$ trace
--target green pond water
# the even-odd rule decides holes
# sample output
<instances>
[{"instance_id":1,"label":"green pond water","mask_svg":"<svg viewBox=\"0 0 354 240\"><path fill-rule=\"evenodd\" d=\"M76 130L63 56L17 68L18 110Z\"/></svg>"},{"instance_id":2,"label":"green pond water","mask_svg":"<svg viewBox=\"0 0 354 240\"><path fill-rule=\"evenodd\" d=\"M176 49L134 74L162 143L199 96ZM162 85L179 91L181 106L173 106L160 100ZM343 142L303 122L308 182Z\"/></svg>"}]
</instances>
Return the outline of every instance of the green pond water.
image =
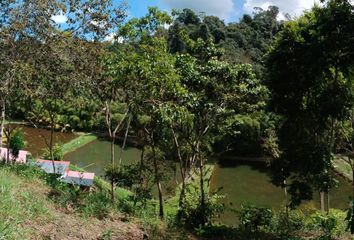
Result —
<instances>
[{"instance_id":1,"label":"green pond water","mask_svg":"<svg viewBox=\"0 0 354 240\"><path fill-rule=\"evenodd\" d=\"M47 147L46 142L47 140L49 143L50 135L50 131L46 129L40 129L25 125L21 125L17 124L11 126L15 126L19 129L21 129L24 135L25 145L25 150L29 151L35 158L40 157L43 153L45 148ZM53 139L54 139L54 143L63 144L77 137L77 135L73 133L69 132L64 133L60 132L54 132Z\"/></svg>"},{"instance_id":2,"label":"green pond water","mask_svg":"<svg viewBox=\"0 0 354 240\"><path fill-rule=\"evenodd\" d=\"M284 190L275 186L270 182L269 171L264 163L237 162L239 163L220 164L216 164L213 174L211 184L211 189L216 190L222 188L219 194L226 196L222 201L226 206L236 210L240 209L241 205L246 204L252 204L270 208L276 211L280 209L285 203ZM351 185L344 179L338 177L338 187L331 190L330 193L330 202L331 208L346 209L348 206L349 197L351 193ZM307 201L299 207L304 210L311 210L320 208L319 194L314 194L312 201ZM224 223L232 225L237 224L237 216L235 212L231 211L226 211L219 220Z\"/></svg>"},{"instance_id":3,"label":"green pond water","mask_svg":"<svg viewBox=\"0 0 354 240\"><path fill-rule=\"evenodd\" d=\"M111 150L111 146L109 141L98 139L74 151L69 153L64 156L65 160L69 161L77 166L86 170L94 173L99 176L104 176L104 168L110 164L111 160L111 155L110 157ZM123 153L122 158L122 164L126 165L135 163L140 160L141 151L139 149L130 147L126 147ZM115 158L117 162L119 161L120 151L121 153L121 148L117 143L115 146Z\"/></svg>"},{"instance_id":4,"label":"green pond water","mask_svg":"<svg viewBox=\"0 0 354 240\"><path fill-rule=\"evenodd\" d=\"M110 164L111 160L110 152L111 148L110 142L106 140L98 139L74 151L69 153L64 156L65 160L69 161L73 164L88 171L93 172L99 176L104 176L104 168ZM177 186L177 182L180 174L176 173L177 169L174 162L163 167L163 172L168 174L165 181L163 183L163 188L165 196L166 197L170 196L174 191L175 187ZM123 152L122 159L122 164L129 165L129 164L138 163L140 160L141 154L141 150L133 147L126 147ZM118 163L121 150L121 146L117 143L115 146L115 158ZM156 186L152 184L152 191L154 196L157 196L157 191Z\"/></svg>"},{"instance_id":5,"label":"green pond water","mask_svg":"<svg viewBox=\"0 0 354 240\"><path fill-rule=\"evenodd\" d=\"M285 201L283 189L276 187L270 182L269 171L264 163L241 162L233 163L228 160L228 164L216 163L211 181L211 189L214 190L221 188L220 194L225 195L225 199L221 200L229 207L235 209L240 209L241 205L249 203L259 206L269 207L277 211L284 205ZM97 140L86 145L71 153L65 155L65 159L70 161L75 164L99 175L103 175L104 169L110 162L110 142L102 140ZM338 178L339 184L338 188L332 189L330 193L330 203L332 208L346 209L348 205L348 200L351 193L351 186L345 179ZM166 170L170 171L169 178L163 182L164 193L166 197L174 192L173 188L180 182L178 168ZM127 148L123 156L123 164L130 164L139 161L140 157L140 150L135 148ZM219 220L224 223L232 225L237 223L237 215L231 211L226 211ZM305 202L300 208L307 210L312 210L320 207L320 202L318 194L314 194L314 201ZM118 158L120 151L120 146L116 144L115 153ZM157 196L155 187L152 187L153 195Z\"/></svg>"},{"instance_id":6,"label":"green pond water","mask_svg":"<svg viewBox=\"0 0 354 240\"><path fill-rule=\"evenodd\" d=\"M248 203L271 208L278 211L284 203L284 193L282 189L276 187L270 183L269 171L264 163L259 163L241 162L233 163L230 161L222 161L215 165L211 181L211 190L222 188L219 193L226 196L222 201L228 206L234 209L240 209L241 205ZM104 169L110 162L110 142L105 140L98 139L72 152L65 155L64 159L88 171L94 172L98 176L104 176ZM27 144L26 149L30 151L35 157L41 154L45 144L43 137L49 137L49 130L41 130L25 126L20 126L23 130ZM346 209L348 205L348 200L351 193L351 185L344 179L338 177L339 187L332 189L330 193L331 205L332 208ZM178 168L172 166L165 168L170 172L168 180L163 182L163 186L165 195L173 194L175 188L180 181ZM123 154L122 161L123 164L131 164L140 160L141 151L137 148L127 147ZM237 221L237 217L235 213L231 211L227 211L221 216L220 221L227 224L234 225ZM55 133L55 142L65 143L78 136L71 133ZM314 200L303 204L300 208L307 209L319 208L319 196L315 193ZM117 144L115 148L116 159L119 159L120 151L120 146ZM156 188L152 188L154 194L156 197Z\"/></svg>"}]
</instances>

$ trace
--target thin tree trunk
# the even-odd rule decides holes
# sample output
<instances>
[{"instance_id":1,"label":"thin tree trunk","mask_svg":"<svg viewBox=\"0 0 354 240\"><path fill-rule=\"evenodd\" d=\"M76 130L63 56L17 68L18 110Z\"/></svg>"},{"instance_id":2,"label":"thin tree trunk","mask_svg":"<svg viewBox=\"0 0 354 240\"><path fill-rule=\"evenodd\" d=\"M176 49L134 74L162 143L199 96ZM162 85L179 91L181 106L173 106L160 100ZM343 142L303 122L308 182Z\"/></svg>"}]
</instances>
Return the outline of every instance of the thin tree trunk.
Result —
<instances>
[{"instance_id":1,"label":"thin tree trunk","mask_svg":"<svg viewBox=\"0 0 354 240\"><path fill-rule=\"evenodd\" d=\"M330 194L328 189L327 196L327 214L329 214L330 210Z\"/></svg>"},{"instance_id":2,"label":"thin tree trunk","mask_svg":"<svg viewBox=\"0 0 354 240\"><path fill-rule=\"evenodd\" d=\"M206 206L205 201L205 197L204 180L204 161L202 157L200 156L199 155L200 161L199 167L200 173L200 182L201 200L201 215L203 224L207 223L206 222L205 215ZM199 153L199 150L198 151Z\"/></svg>"},{"instance_id":3,"label":"thin tree trunk","mask_svg":"<svg viewBox=\"0 0 354 240\"><path fill-rule=\"evenodd\" d=\"M7 150L6 163L9 163L10 161L10 142L12 130L10 128L10 124L7 125L7 128L6 132L8 133L5 134L6 136L7 145L6 143Z\"/></svg>"},{"instance_id":4,"label":"thin tree trunk","mask_svg":"<svg viewBox=\"0 0 354 240\"><path fill-rule=\"evenodd\" d=\"M112 135L111 140L111 163L113 167L115 164L115 150L114 152L115 148L115 137L116 136Z\"/></svg>"},{"instance_id":5,"label":"thin tree trunk","mask_svg":"<svg viewBox=\"0 0 354 240\"><path fill-rule=\"evenodd\" d=\"M144 156L145 146L143 145L141 150L140 163L139 175L140 187L142 190L144 187L144 180L143 176L144 162ZM137 201L137 197L135 197L134 202L134 206L136 206Z\"/></svg>"},{"instance_id":6,"label":"thin tree trunk","mask_svg":"<svg viewBox=\"0 0 354 240\"><path fill-rule=\"evenodd\" d=\"M164 207L163 202L162 189L160 181L158 180L157 184L159 195L159 216L162 221L164 218Z\"/></svg>"},{"instance_id":7,"label":"thin tree trunk","mask_svg":"<svg viewBox=\"0 0 354 240\"><path fill-rule=\"evenodd\" d=\"M115 165L115 153L114 149L115 145L115 134L113 134L111 138L111 164L113 169ZM115 199L114 190L114 182L112 178L111 183L111 199L113 203Z\"/></svg>"},{"instance_id":8,"label":"thin tree trunk","mask_svg":"<svg viewBox=\"0 0 354 240\"><path fill-rule=\"evenodd\" d=\"M114 130L112 131L111 111L110 106L106 100L105 105L106 103L105 118L106 124L109 135L111 139L111 164L113 168L115 165L115 156L114 147L116 134L128 113L128 110L126 111L124 116L118 124L116 125ZM114 200L114 182L112 178L111 183L111 197L112 203Z\"/></svg>"},{"instance_id":9,"label":"thin tree trunk","mask_svg":"<svg viewBox=\"0 0 354 240\"><path fill-rule=\"evenodd\" d=\"M50 138L49 149L52 162L53 169L53 173L56 174L56 170L53 150L53 143L54 127L54 118L55 117L51 116L51 125Z\"/></svg>"},{"instance_id":10,"label":"thin tree trunk","mask_svg":"<svg viewBox=\"0 0 354 240\"><path fill-rule=\"evenodd\" d=\"M160 177L159 174L157 161L156 157L156 153L155 149L153 136L151 136L152 144L153 159L155 175L155 178L158 190L159 204L159 216L162 221L164 218L164 211L163 198L162 189L160 181Z\"/></svg>"},{"instance_id":11,"label":"thin tree trunk","mask_svg":"<svg viewBox=\"0 0 354 240\"><path fill-rule=\"evenodd\" d=\"M3 139L4 133L5 117L5 110L6 112L5 102L2 102L1 109L0 126L0 148L4 147L3 146Z\"/></svg>"},{"instance_id":12,"label":"thin tree trunk","mask_svg":"<svg viewBox=\"0 0 354 240\"><path fill-rule=\"evenodd\" d=\"M7 148L7 152L6 163L9 163L10 161L10 136L8 136L7 139L7 146L6 144Z\"/></svg>"},{"instance_id":13,"label":"thin tree trunk","mask_svg":"<svg viewBox=\"0 0 354 240\"><path fill-rule=\"evenodd\" d=\"M325 212L325 208L324 203L325 205L324 201L325 203L325 198L324 200L325 195L323 191L320 192L320 197L321 211L323 214Z\"/></svg>"},{"instance_id":14,"label":"thin tree trunk","mask_svg":"<svg viewBox=\"0 0 354 240\"><path fill-rule=\"evenodd\" d=\"M284 188L285 202L286 206L285 204L286 210L286 212L287 222L289 218L289 208L288 197L287 186L287 182L288 181L284 180Z\"/></svg>"},{"instance_id":15,"label":"thin tree trunk","mask_svg":"<svg viewBox=\"0 0 354 240\"><path fill-rule=\"evenodd\" d=\"M354 202L354 168L352 168L352 199Z\"/></svg>"},{"instance_id":16,"label":"thin tree trunk","mask_svg":"<svg viewBox=\"0 0 354 240\"><path fill-rule=\"evenodd\" d=\"M122 147L120 151L119 164L120 165L122 164L122 160L123 152L125 148L126 143L129 131L131 121L131 117L130 117L127 124L126 131L125 133L123 142Z\"/></svg>"},{"instance_id":17,"label":"thin tree trunk","mask_svg":"<svg viewBox=\"0 0 354 240\"><path fill-rule=\"evenodd\" d=\"M142 188L143 186L144 181L143 176L144 164L144 160L145 146L142 146L141 154L140 159L140 182Z\"/></svg>"},{"instance_id":18,"label":"thin tree trunk","mask_svg":"<svg viewBox=\"0 0 354 240\"><path fill-rule=\"evenodd\" d=\"M178 214L180 218L182 216L180 216L182 212L184 207L185 189L186 188L185 185L186 178L185 173L185 168L181 154L180 148L177 137L172 127L171 125L171 128L173 135L179 161L180 170L182 181L182 187L179 198L179 212Z\"/></svg>"}]
</instances>

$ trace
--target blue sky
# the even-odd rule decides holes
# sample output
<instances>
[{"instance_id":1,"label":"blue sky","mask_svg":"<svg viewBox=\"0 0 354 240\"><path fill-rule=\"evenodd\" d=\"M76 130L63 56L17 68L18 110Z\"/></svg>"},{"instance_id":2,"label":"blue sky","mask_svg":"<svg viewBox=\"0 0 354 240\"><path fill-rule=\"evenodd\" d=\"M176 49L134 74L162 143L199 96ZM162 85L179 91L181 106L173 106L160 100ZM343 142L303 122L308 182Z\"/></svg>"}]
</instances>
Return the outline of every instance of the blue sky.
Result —
<instances>
[{"instance_id":1,"label":"blue sky","mask_svg":"<svg viewBox=\"0 0 354 240\"><path fill-rule=\"evenodd\" d=\"M289 14L293 17L299 16L306 10L310 9L314 4L320 0L126 0L129 6L128 13L130 18L133 17L140 17L146 14L149 6L155 6L162 10L169 11L169 12L173 9L180 9L189 8L198 13L203 12L209 15L214 15L228 22L233 22L238 21L244 13L252 14L254 7L259 7L266 10L271 5L278 6L280 10L279 19L283 18L285 14ZM55 22L60 23L64 23L66 19L65 13L52 17ZM122 0L112 0L118 5ZM354 4L354 0L350 1Z\"/></svg>"},{"instance_id":2,"label":"blue sky","mask_svg":"<svg viewBox=\"0 0 354 240\"><path fill-rule=\"evenodd\" d=\"M305 10L311 8L316 0L127 0L130 7L129 12L130 17L139 17L145 14L147 11L148 6L156 6L163 10L169 11L174 8L179 9L190 8L197 12L204 12L209 15L216 15L228 22L236 21L245 13L252 13L252 9L255 7L261 7L265 9L270 5L274 5L279 6L280 10L283 14L288 13L294 16L298 16Z\"/></svg>"}]
</instances>

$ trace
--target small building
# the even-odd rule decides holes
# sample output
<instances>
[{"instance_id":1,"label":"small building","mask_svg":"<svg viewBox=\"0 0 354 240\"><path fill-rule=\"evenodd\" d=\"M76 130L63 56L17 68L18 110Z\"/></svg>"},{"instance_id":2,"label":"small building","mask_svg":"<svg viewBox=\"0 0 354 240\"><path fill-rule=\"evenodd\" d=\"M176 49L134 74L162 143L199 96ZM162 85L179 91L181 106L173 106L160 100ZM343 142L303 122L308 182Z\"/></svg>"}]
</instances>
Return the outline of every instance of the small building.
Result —
<instances>
[{"instance_id":1,"label":"small building","mask_svg":"<svg viewBox=\"0 0 354 240\"><path fill-rule=\"evenodd\" d=\"M72 171L69 169L70 163L69 161L57 161L38 159L36 163L36 166L38 166L45 172L49 174L53 174L54 173L53 166L54 165L56 174L61 175L59 179L61 181L67 183L81 186L90 187L93 185L93 182L95 174L94 173L84 172Z\"/></svg>"},{"instance_id":2,"label":"small building","mask_svg":"<svg viewBox=\"0 0 354 240\"><path fill-rule=\"evenodd\" d=\"M9 161L15 161L16 163L20 163L25 164L27 161L27 156L29 153L29 152L24 150L20 150L18 155L17 158L11 153L11 148L8 156L8 149L6 148L0 148L0 156L1 160L7 160L7 159L9 155Z\"/></svg>"},{"instance_id":3,"label":"small building","mask_svg":"<svg viewBox=\"0 0 354 240\"><path fill-rule=\"evenodd\" d=\"M53 165L54 165L55 171L56 174L65 175L66 173L69 169L70 162L68 161L56 161L48 160L38 159L36 163L37 167L38 166L47 173L51 173L50 174L54 173Z\"/></svg>"},{"instance_id":4,"label":"small building","mask_svg":"<svg viewBox=\"0 0 354 240\"><path fill-rule=\"evenodd\" d=\"M89 187L93 185L94 175L96 174L87 172L81 172L68 170L60 179L63 182L76 185L85 186Z\"/></svg>"}]
</instances>

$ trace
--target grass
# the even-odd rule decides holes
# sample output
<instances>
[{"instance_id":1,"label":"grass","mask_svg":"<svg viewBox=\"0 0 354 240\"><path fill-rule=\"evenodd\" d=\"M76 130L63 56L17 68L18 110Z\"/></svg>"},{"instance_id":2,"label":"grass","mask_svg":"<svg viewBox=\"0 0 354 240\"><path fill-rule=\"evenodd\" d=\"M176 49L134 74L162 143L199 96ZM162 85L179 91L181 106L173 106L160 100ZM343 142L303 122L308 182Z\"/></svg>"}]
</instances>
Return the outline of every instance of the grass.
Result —
<instances>
[{"instance_id":1,"label":"grass","mask_svg":"<svg viewBox=\"0 0 354 240\"><path fill-rule=\"evenodd\" d=\"M63 145L63 153L66 154L70 152L74 151L79 148L97 139L97 136L96 136L92 134L80 134L78 137L68 142Z\"/></svg>"},{"instance_id":2,"label":"grass","mask_svg":"<svg viewBox=\"0 0 354 240\"><path fill-rule=\"evenodd\" d=\"M0 202L0 239L27 239L32 234L25 226L30 222L38 222L48 220L48 215L47 202L40 193L41 189L38 185L42 185L39 182L26 180L18 176L6 168L0 168L0 195L1 193Z\"/></svg>"},{"instance_id":3,"label":"grass","mask_svg":"<svg viewBox=\"0 0 354 240\"><path fill-rule=\"evenodd\" d=\"M95 189L88 191L77 186L68 185L58 181L57 176L50 174L46 174L37 167L26 165L0 165L0 239L52 239L54 235L56 239L103 239L108 231L114 240L116 236L121 236L123 240L133 235L141 236L142 229L128 219L123 222L121 219L121 212L119 201L112 203L108 194L102 191Z\"/></svg>"},{"instance_id":4,"label":"grass","mask_svg":"<svg viewBox=\"0 0 354 240\"><path fill-rule=\"evenodd\" d=\"M352 180L353 176L352 175L352 171L350 165L342 158L344 157L339 155L335 157L334 162L334 168L336 171L350 180Z\"/></svg>"},{"instance_id":5,"label":"grass","mask_svg":"<svg viewBox=\"0 0 354 240\"><path fill-rule=\"evenodd\" d=\"M109 183L100 177L95 176L94 179L94 184L98 189L107 193L110 193L111 189L111 187L110 183ZM126 189L122 188L116 187L116 196L119 198L123 198L123 199L127 198L133 194L132 192ZM85 170L76 166L76 165L71 164L70 166L70 170L82 172L86 171Z\"/></svg>"},{"instance_id":6,"label":"grass","mask_svg":"<svg viewBox=\"0 0 354 240\"><path fill-rule=\"evenodd\" d=\"M175 195L167 200L166 199L165 208L166 215L173 216L177 214L179 198L181 189L181 184L178 184L180 185L176 188L176 192ZM193 172L189 182L186 183L186 194L193 192L195 189L199 189L200 180L200 176L199 171L195 170ZM211 177L214 169L214 165L212 164L208 164L205 166L204 177L204 184L206 191L207 189L206 194L209 192L209 188L208 181Z\"/></svg>"}]
</instances>

